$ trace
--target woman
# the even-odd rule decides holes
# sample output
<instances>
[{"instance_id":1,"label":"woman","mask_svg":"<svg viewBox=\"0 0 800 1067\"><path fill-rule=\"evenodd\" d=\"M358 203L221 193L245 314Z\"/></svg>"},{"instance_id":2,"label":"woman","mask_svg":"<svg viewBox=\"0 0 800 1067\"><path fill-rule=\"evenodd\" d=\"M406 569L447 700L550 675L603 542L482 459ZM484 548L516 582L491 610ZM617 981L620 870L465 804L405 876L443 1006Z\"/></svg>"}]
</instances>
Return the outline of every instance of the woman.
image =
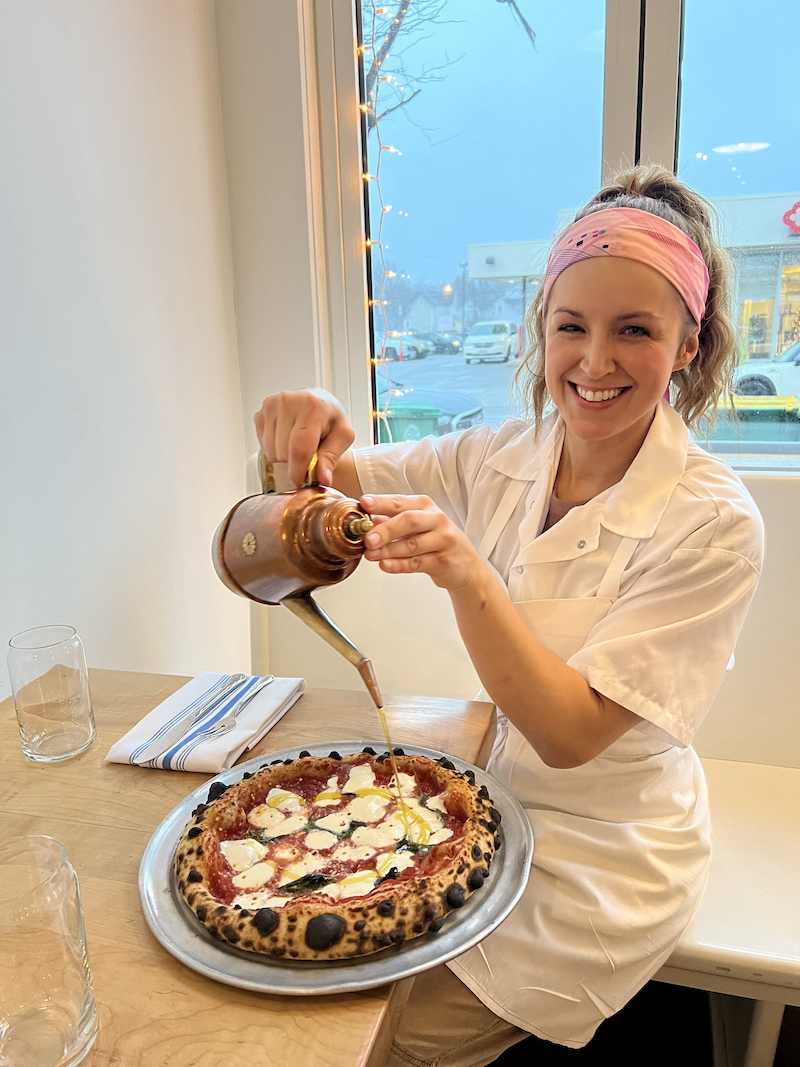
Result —
<instances>
[{"instance_id":1,"label":"woman","mask_svg":"<svg viewBox=\"0 0 800 1067\"><path fill-rule=\"evenodd\" d=\"M321 475L381 519L367 540L367 556L389 573L424 571L450 595L461 636L498 716L489 768L523 803L534 829L535 853L526 893L510 917L475 949L418 979L397 1033L391 1064L480 1067L529 1033L575 1048L587 1044L601 1020L617 1011L664 963L688 923L702 893L710 846L705 783L690 739L721 683L757 581L763 552L760 515L730 467L689 442L687 430L713 414L736 362L725 254L712 237L708 204L661 168L636 168L603 187L554 245L543 285L527 317L532 347L521 371L534 417L411 444L347 451L354 437L338 401L324 393L304 392L269 398L255 420L267 458L287 462L298 483L315 451ZM556 410L543 415L548 397Z\"/></svg>"}]
</instances>

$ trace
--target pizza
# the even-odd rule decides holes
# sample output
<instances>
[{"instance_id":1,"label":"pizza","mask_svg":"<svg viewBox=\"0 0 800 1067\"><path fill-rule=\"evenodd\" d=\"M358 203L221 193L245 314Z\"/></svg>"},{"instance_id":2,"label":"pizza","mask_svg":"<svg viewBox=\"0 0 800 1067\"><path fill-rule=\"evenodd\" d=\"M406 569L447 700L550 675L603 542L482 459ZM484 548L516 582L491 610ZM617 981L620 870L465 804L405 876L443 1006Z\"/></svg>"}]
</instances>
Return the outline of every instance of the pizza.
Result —
<instances>
[{"instance_id":1,"label":"pizza","mask_svg":"<svg viewBox=\"0 0 800 1067\"><path fill-rule=\"evenodd\" d=\"M295 759L277 760L231 785L212 783L207 800L196 807L175 851L174 869L180 894L199 921L217 938L243 950L296 960L331 960L375 952L422 934L439 932L446 916L484 886L499 839L500 817L485 786L477 787L473 771L459 772L447 758L435 760L394 749L395 775L388 755L367 747L357 754L313 757L305 750Z\"/></svg>"}]
</instances>

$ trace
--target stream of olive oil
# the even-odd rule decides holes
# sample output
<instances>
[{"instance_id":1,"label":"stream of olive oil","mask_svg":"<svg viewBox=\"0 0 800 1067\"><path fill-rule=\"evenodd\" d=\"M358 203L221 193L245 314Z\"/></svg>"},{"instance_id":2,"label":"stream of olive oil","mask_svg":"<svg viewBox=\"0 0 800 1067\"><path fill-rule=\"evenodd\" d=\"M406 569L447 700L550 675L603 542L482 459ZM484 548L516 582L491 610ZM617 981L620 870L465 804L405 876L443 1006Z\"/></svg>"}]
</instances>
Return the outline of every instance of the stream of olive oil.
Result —
<instances>
[{"instance_id":1,"label":"stream of olive oil","mask_svg":"<svg viewBox=\"0 0 800 1067\"><path fill-rule=\"evenodd\" d=\"M412 840L410 834L412 820L419 824L424 823L409 808L402 796L402 793L398 769L394 752L394 748L389 729L384 707L379 707L379 712L389 753L389 757L397 790L397 796L400 814L405 827L407 839ZM427 833L422 835L427 837Z\"/></svg>"}]
</instances>

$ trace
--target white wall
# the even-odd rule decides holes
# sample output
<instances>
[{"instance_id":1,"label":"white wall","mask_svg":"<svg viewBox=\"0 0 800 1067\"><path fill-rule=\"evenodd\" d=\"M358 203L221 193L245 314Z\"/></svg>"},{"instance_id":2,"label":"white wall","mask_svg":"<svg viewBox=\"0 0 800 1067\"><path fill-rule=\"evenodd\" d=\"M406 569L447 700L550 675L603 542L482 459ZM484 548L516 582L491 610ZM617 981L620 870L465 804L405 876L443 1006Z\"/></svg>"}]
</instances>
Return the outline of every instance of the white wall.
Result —
<instances>
[{"instance_id":1,"label":"white wall","mask_svg":"<svg viewBox=\"0 0 800 1067\"><path fill-rule=\"evenodd\" d=\"M0 638L41 623L70 622L82 633L90 665L177 673L248 667L247 606L225 590L210 566L210 542L216 524L244 490L244 443L212 19L208 0L4 0L0 11L0 416ZM0 695L8 692L3 662Z\"/></svg>"},{"instance_id":2,"label":"white wall","mask_svg":"<svg viewBox=\"0 0 800 1067\"><path fill-rule=\"evenodd\" d=\"M217 41L235 282L239 353L245 413L245 432L250 453L258 448L252 418L267 394L321 384L317 363L317 338L315 328L315 278L311 255L310 213L297 4L291 1L264 4L263 0L223 0L216 4Z\"/></svg>"},{"instance_id":3,"label":"white wall","mask_svg":"<svg viewBox=\"0 0 800 1067\"><path fill-rule=\"evenodd\" d=\"M759 586L745 621L737 647L735 669L727 673L716 699L696 735L695 746L702 756L800 768L800 688L797 683L800 652L800 474L744 474L743 479L760 510L765 524L765 561Z\"/></svg>"}]
</instances>

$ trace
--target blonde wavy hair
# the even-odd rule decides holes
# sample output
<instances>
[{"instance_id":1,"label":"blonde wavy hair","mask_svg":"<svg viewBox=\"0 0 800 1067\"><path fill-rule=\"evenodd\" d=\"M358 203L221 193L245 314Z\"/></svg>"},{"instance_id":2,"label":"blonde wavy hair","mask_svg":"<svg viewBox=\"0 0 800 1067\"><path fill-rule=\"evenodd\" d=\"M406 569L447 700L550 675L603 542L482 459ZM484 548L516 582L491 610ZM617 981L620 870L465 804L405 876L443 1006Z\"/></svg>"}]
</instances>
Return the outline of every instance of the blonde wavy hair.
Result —
<instances>
[{"instance_id":1,"label":"blonde wavy hair","mask_svg":"<svg viewBox=\"0 0 800 1067\"><path fill-rule=\"evenodd\" d=\"M647 211L677 226L699 246L709 271L709 288L705 314L700 325L698 354L686 368L673 372L670 389L673 406L689 428L696 431L704 420L707 427L713 425L721 399L732 401L733 373L738 360L735 328L732 320L731 259L716 238L712 229L718 218L712 204L660 166L648 165L625 170L612 177L575 217L575 221L601 209L627 207ZM514 385L527 410L539 426L550 396L545 381L545 323L543 311L543 290L541 286L526 315L527 344L525 357L514 378ZM687 327L696 325L687 310Z\"/></svg>"}]
</instances>

